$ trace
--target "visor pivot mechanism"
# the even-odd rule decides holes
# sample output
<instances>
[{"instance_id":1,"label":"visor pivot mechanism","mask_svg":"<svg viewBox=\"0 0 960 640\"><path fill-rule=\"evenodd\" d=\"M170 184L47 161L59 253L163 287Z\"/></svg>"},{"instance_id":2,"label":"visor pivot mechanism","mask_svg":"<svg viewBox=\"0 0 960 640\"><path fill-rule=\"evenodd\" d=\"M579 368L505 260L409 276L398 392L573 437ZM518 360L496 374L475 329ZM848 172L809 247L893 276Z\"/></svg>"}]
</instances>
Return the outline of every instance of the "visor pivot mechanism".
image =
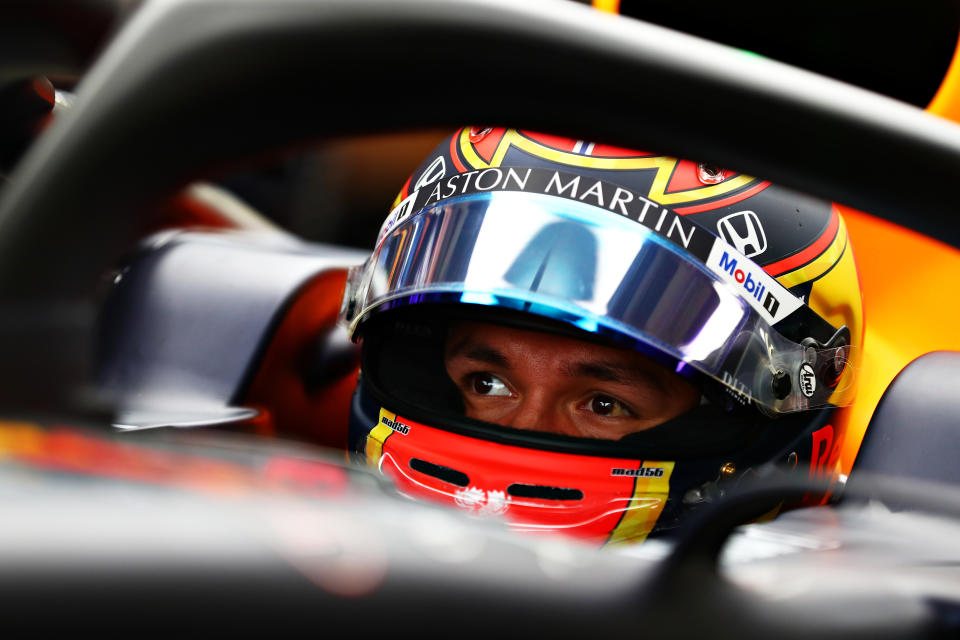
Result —
<instances>
[{"instance_id":1,"label":"visor pivot mechanism","mask_svg":"<svg viewBox=\"0 0 960 640\"><path fill-rule=\"evenodd\" d=\"M725 177L725 171L717 166L704 163L698 163L698 179L703 184L717 184L723 181Z\"/></svg>"},{"instance_id":2,"label":"visor pivot mechanism","mask_svg":"<svg viewBox=\"0 0 960 640\"><path fill-rule=\"evenodd\" d=\"M838 347L833 359L834 376L839 377L843 370L847 361L847 348L845 344L844 346Z\"/></svg>"},{"instance_id":3,"label":"visor pivot mechanism","mask_svg":"<svg viewBox=\"0 0 960 640\"><path fill-rule=\"evenodd\" d=\"M801 343L805 348L805 360L816 369L818 376L827 388L834 388L838 383L843 373L849 356L850 331L845 325L840 327L828 341L822 344L812 338L806 338ZM812 352L813 360L809 360Z\"/></svg>"},{"instance_id":4,"label":"visor pivot mechanism","mask_svg":"<svg viewBox=\"0 0 960 640\"><path fill-rule=\"evenodd\" d=\"M774 395L777 399L783 400L790 395L792 387L790 376L784 370L779 370L774 373L771 384Z\"/></svg>"}]
</instances>

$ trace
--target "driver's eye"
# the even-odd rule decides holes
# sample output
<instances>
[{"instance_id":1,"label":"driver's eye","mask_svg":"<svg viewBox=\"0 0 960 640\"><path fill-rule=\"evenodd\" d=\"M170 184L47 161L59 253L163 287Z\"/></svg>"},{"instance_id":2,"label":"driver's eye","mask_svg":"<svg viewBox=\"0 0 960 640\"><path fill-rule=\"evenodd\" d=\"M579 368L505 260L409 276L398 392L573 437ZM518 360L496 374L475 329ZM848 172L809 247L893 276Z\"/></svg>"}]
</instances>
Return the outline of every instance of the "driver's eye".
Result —
<instances>
[{"instance_id":1,"label":"driver's eye","mask_svg":"<svg viewBox=\"0 0 960 640\"><path fill-rule=\"evenodd\" d=\"M622 403L618 400L610 396L604 395L596 395L591 398L588 405L589 410L598 415L610 417L632 417L634 414Z\"/></svg>"},{"instance_id":2,"label":"driver's eye","mask_svg":"<svg viewBox=\"0 0 960 640\"><path fill-rule=\"evenodd\" d=\"M480 395L495 396L507 396L511 395L510 391L501 379L489 373L484 372L472 374L472 388L474 392Z\"/></svg>"}]
</instances>

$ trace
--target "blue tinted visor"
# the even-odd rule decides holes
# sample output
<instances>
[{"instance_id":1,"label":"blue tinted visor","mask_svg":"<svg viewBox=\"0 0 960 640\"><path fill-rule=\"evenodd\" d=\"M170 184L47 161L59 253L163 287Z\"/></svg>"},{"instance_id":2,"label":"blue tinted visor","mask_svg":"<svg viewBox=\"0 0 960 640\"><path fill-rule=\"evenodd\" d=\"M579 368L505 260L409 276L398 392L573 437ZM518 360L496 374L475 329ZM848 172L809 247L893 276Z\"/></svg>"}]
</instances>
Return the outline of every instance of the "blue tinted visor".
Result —
<instances>
[{"instance_id":1,"label":"blue tinted visor","mask_svg":"<svg viewBox=\"0 0 960 640\"><path fill-rule=\"evenodd\" d=\"M818 355L779 334L726 282L681 247L646 227L593 205L543 194L497 192L466 195L439 202L397 222L388 218L370 260L350 273L340 318L352 335L360 322L373 313L393 306L434 301L453 301L519 310L568 323L594 335L614 335L662 354L677 363L678 371L688 366L726 386L745 402L755 402L774 412L795 411L837 401L835 389L810 394L799 382L804 363ZM788 390L781 382L784 371L793 382Z\"/></svg>"}]
</instances>

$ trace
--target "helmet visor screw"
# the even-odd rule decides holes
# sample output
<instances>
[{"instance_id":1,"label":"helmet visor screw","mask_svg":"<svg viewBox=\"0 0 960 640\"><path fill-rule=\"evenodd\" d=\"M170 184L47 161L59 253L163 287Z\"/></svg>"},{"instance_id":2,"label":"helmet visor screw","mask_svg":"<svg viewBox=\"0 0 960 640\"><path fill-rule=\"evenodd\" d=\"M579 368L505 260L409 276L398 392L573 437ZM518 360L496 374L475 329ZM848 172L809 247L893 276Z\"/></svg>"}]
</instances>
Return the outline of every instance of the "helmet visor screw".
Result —
<instances>
[{"instance_id":1,"label":"helmet visor screw","mask_svg":"<svg viewBox=\"0 0 960 640\"><path fill-rule=\"evenodd\" d=\"M716 184L724 181L725 173L723 169L715 166L703 163L698 163L698 178L702 184Z\"/></svg>"},{"instance_id":2,"label":"helmet visor screw","mask_svg":"<svg viewBox=\"0 0 960 640\"><path fill-rule=\"evenodd\" d=\"M843 346L836 349L834 356L833 363L834 373L839 376L846 364L847 360L847 346Z\"/></svg>"},{"instance_id":3,"label":"helmet visor screw","mask_svg":"<svg viewBox=\"0 0 960 640\"><path fill-rule=\"evenodd\" d=\"M475 144L483 140L487 135L493 131L493 127L477 127L475 126L470 128L469 133L468 133L470 142Z\"/></svg>"},{"instance_id":4,"label":"helmet visor screw","mask_svg":"<svg viewBox=\"0 0 960 640\"><path fill-rule=\"evenodd\" d=\"M781 400L785 398L790 394L791 388L791 383L790 376L782 370L778 370L773 376L772 381L772 390L776 398Z\"/></svg>"}]
</instances>

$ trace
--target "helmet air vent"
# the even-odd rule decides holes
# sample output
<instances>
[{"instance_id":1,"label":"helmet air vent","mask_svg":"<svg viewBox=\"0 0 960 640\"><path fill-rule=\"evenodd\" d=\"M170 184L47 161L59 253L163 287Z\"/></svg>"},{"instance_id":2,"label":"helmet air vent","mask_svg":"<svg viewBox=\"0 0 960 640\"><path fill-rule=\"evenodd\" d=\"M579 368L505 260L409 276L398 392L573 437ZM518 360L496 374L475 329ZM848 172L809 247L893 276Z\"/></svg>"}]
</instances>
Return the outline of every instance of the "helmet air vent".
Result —
<instances>
[{"instance_id":1,"label":"helmet air vent","mask_svg":"<svg viewBox=\"0 0 960 640\"><path fill-rule=\"evenodd\" d=\"M421 459L411 458L409 464L410 468L418 472L458 486L465 487L469 485L469 478L466 474L455 469L438 465Z\"/></svg>"},{"instance_id":2,"label":"helmet air vent","mask_svg":"<svg viewBox=\"0 0 960 640\"><path fill-rule=\"evenodd\" d=\"M564 488L536 485L513 483L507 489L507 493L512 497L531 498L560 501L581 500L584 498L583 492L578 489Z\"/></svg>"}]
</instances>

